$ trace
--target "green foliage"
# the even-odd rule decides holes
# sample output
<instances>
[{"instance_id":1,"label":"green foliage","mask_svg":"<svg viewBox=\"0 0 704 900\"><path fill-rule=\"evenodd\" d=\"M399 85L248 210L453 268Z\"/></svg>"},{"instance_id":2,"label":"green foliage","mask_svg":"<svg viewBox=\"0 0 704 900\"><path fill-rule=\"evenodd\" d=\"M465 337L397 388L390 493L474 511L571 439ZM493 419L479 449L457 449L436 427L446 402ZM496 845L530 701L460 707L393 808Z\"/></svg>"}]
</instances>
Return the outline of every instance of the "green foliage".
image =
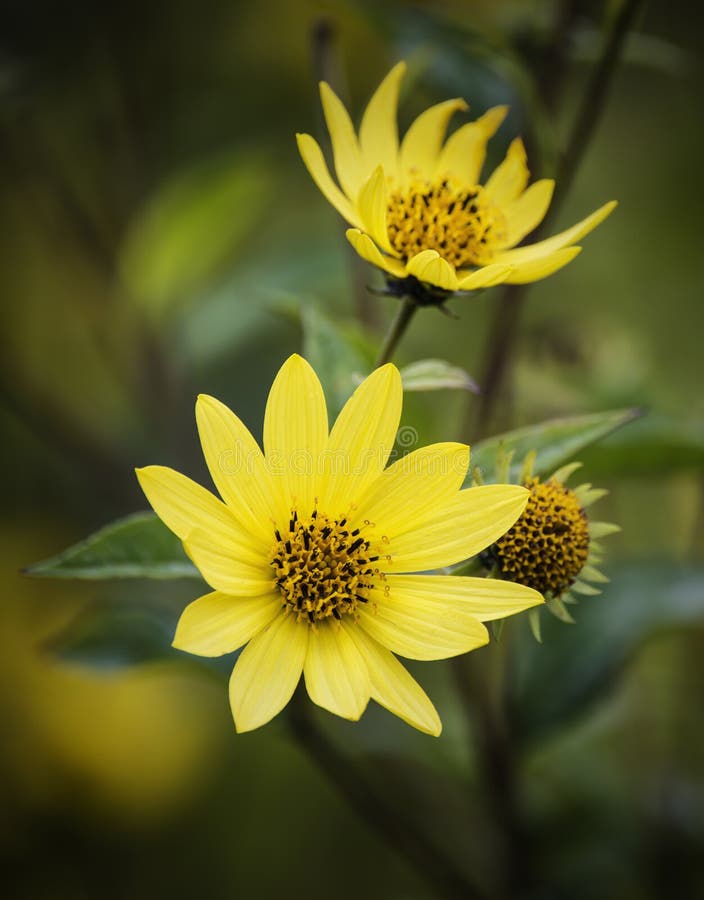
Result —
<instances>
[{"instance_id":1,"label":"green foliage","mask_svg":"<svg viewBox=\"0 0 704 900\"><path fill-rule=\"evenodd\" d=\"M515 679L510 692L517 739L532 742L546 739L548 735L562 730L587 712L594 703L607 697L619 676L640 646L663 629L700 621L704 615L704 578L700 569L692 568L685 571L672 565L640 566L610 572L612 577L608 592L579 606L576 627L566 628L547 614L541 616L542 644L535 643L527 628L522 630L520 646L513 648L516 664ZM511 623L512 630L523 623Z\"/></svg>"},{"instance_id":2,"label":"green foliage","mask_svg":"<svg viewBox=\"0 0 704 900\"><path fill-rule=\"evenodd\" d=\"M152 513L137 513L113 522L59 554L29 567L25 574L44 577L89 579L142 578L168 579L199 576L198 572L186 555L178 538Z\"/></svg>"},{"instance_id":3,"label":"green foliage","mask_svg":"<svg viewBox=\"0 0 704 900\"><path fill-rule=\"evenodd\" d=\"M358 331L344 329L323 314L318 308L311 304L306 304L302 310L303 342L303 354L316 371L324 389L331 417L337 414L356 386L371 369L369 348L365 346L364 340Z\"/></svg>"},{"instance_id":4,"label":"green foliage","mask_svg":"<svg viewBox=\"0 0 704 900\"><path fill-rule=\"evenodd\" d=\"M261 161L230 153L206 164L201 163L169 178L148 200L131 225L122 249L120 265L122 279L130 296L144 306L151 315L159 316L173 303L188 297L217 276L247 235L256 226L273 190L271 174Z\"/></svg>"},{"instance_id":5,"label":"green foliage","mask_svg":"<svg viewBox=\"0 0 704 900\"><path fill-rule=\"evenodd\" d=\"M404 391L432 391L446 389L457 389L466 390L477 393L479 389L476 383L465 370L440 359L422 359L408 365L400 370Z\"/></svg>"},{"instance_id":6,"label":"green foliage","mask_svg":"<svg viewBox=\"0 0 704 900\"><path fill-rule=\"evenodd\" d=\"M531 451L536 450L534 471L537 476L550 475L552 471L591 444L603 438L639 416L640 412L634 408L607 412L555 419L511 431L479 442L472 446L472 469L478 468L485 481L492 481L499 449L513 454L508 474L509 481L518 481L524 457Z\"/></svg>"}]
</instances>

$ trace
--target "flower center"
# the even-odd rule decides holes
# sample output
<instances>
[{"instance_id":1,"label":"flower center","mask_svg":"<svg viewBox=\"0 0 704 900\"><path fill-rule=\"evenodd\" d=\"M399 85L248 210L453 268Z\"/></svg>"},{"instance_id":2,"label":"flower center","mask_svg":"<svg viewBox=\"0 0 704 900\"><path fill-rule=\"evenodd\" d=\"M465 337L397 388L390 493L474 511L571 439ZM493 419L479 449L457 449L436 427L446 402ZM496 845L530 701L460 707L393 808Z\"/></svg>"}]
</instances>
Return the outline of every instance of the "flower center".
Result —
<instances>
[{"instance_id":1,"label":"flower center","mask_svg":"<svg viewBox=\"0 0 704 900\"><path fill-rule=\"evenodd\" d=\"M570 587L587 561L589 546L588 519L574 492L555 480L543 483L537 478L532 478L524 485L532 491L526 507L516 524L491 548L491 556L495 559L502 574L513 581L533 588L544 594L559 596Z\"/></svg>"},{"instance_id":2,"label":"flower center","mask_svg":"<svg viewBox=\"0 0 704 900\"><path fill-rule=\"evenodd\" d=\"M494 247L505 235L505 221L501 212L489 204L482 186L459 189L447 179L434 184L423 182L390 192L387 210L387 225L391 246L406 260L425 249L434 249L446 260L457 268L484 265L491 261Z\"/></svg>"},{"instance_id":3,"label":"flower center","mask_svg":"<svg viewBox=\"0 0 704 900\"><path fill-rule=\"evenodd\" d=\"M296 614L298 621L305 620L312 624L332 616L339 620L344 615L353 615L358 604L369 602L364 592L372 587L371 581L379 572L373 565L380 557L369 554L370 543L360 534L360 529L349 530L345 518L333 519L315 510L308 521L301 521L294 510L287 533L275 532L277 542L274 548L272 562L284 606Z\"/></svg>"}]
</instances>

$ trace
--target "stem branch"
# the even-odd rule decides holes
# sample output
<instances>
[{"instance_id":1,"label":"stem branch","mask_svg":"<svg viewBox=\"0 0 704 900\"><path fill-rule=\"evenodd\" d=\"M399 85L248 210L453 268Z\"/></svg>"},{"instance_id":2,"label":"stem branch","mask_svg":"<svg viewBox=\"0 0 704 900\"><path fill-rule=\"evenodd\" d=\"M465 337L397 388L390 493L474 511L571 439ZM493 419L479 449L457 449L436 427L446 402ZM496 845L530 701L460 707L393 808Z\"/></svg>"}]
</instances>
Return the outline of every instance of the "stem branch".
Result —
<instances>
[{"instance_id":1,"label":"stem branch","mask_svg":"<svg viewBox=\"0 0 704 900\"><path fill-rule=\"evenodd\" d=\"M532 235L538 241L554 220L572 184L597 125L604 111L609 88L628 33L644 0L624 0L615 18L610 32L604 44L600 58L591 75L583 96L564 152L558 165L556 181L556 195L549 211L539 228ZM481 369L480 383L483 389L477 407L471 437L475 441L484 436L490 424L496 402L505 381L518 332L521 312L530 284L507 286L500 300L494 307L486 344L487 350ZM550 84L551 79L545 77L544 84Z\"/></svg>"},{"instance_id":2,"label":"stem branch","mask_svg":"<svg viewBox=\"0 0 704 900\"><path fill-rule=\"evenodd\" d=\"M396 347L407 329L410 322L418 307L416 301L411 296L407 296L402 299L402 304L391 324L387 333L375 364L376 368L390 361L393 357Z\"/></svg>"},{"instance_id":3,"label":"stem branch","mask_svg":"<svg viewBox=\"0 0 704 900\"><path fill-rule=\"evenodd\" d=\"M316 725L311 715L307 699L297 692L290 706L290 720L293 732L304 749L364 822L380 835L402 858L438 892L436 896L453 900L479 900L480 895L452 858L448 856L404 815L396 811L375 787Z\"/></svg>"}]
</instances>

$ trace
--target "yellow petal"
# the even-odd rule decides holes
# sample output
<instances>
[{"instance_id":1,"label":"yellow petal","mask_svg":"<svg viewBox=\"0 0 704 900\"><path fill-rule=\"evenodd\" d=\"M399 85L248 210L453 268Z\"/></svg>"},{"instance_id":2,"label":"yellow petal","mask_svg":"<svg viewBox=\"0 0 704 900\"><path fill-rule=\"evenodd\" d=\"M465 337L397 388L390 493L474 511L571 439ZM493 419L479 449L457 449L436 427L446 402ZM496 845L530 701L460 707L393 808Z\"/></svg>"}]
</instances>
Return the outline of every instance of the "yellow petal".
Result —
<instances>
[{"instance_id":1,"label":"yellow petal","mask_svg":"<svg viewBox=\"0 0 704 900\"><path fill-rule=\"evenodd\" d=\"M370 177L362 186L359 192L357 207L365 231L369 233L378 245L388 253L394 253L389 242L387 227L387 201L386 180L383 168L379 165Z\"/></svg>"},{"instance_id":2,"label":"yellow petal","mask_svg":"<svg viewBox=\"0 0 704 900\"><path fill-rule=\"evenodd\" d=\"M321 81L320 94L326 122L330 136L338 181L349 198L355 197L364 178L369 174L363 171L356 133L346 109L341 101L327 83Z\"/></svg>"},{"instance_id":3,"label":"yellow petal","mask_svg":"<svg viewBox=\"0 0 704 900\"><path fill-rule=\"evenodd\" d=\"M543 597L538 591L512 582L495 579L442 575L389 575L387 580L392 596L402 603L409 597L435 604L464 610L480 621L489 621L509 616L544 602Z\"/></svg>"},{"instance_id":4,"label":"yellow petal","mask_svg":"<svg viewBox=\"0 0 704 900\"><path fill-rule=\"evenodd\" d=\"M433 569L454 564L473 556L493 543L512 526L525 507L530 493L523 487L512 485L483 485L460 491L451 501L440 505L419 523L412 523L409 530L399 535L388 535L389 543L384 543L380 540L373 541L374 553L384 557L391 554L391 561L383 561L383 570L387 572L408 573Z\"/></svg>"},{"instance_id":5,"label":"yellow petal","mask_svg":"<svg viewBox=\"0 0 704 900\"><path fill-rule=\"evenodd\" d=\"M246 555L242 547L235 544L225 543L215 540L212 533L194 529L184 541L184 548L205 579L215 590L238 597L249 596L257 596L271 592L274 586L274 577L273 570L267 558L260 555L258 564L250 557Z\"/></svg>"},{"instance_id":6,"label":"yellow petal","mask_svg":"<svg viewBox=\"0 0 704 900\"><path fill-rule=\"evenodd\" d=\"M370 697L371 686L365 663L356 645L345 630L336 621L319 623L310 630L308 649L304 667L304 674L307 691L312 701L318 705L341 717L355 721L362 715Z\"/></svg>"},{"instance_id":7,"label":"yellow petal","mask_svg":"<svg viewBox=\"0 0 704 900\"><path fill-rule=\"evenodd\" d=\"M231 676L229 690L231 707L237 731L241 733L252 730L268 722L284 708L290 699L300 679L307 650L309 629L307 625L297 623L293 615L280 615L267 628L254 637L241 653Z\"/></svg>"},{"instance_id":8,"label":"yellow petal","mask_svg":"<svg viewBox=\"0 0 704 900\"><path fill-rule=\"evenodd\" d=\"M200 656L215 657L235 651L268 625L281 611L281 595L277 592L255 597L235 597L216 591L199 598L188 605L180 617L173 642L174 647Z\"/></svg>"},{"instance_id":9,"label":"yellow petal","mask_svg":"<svg viewBox=\"0 0 704 900\"><path fill-rule=\"evenodd\" d=\"M371 681L371 697L378 703L413 727L425 733L437 736L441 733L442 725L434 706L423 690L391 652L383 647L356 625L343 623L364 657Z\"/></svg>"},{"instance_id":10,"label":"yellow petal","mask_svg":"<svg viewBox=\"0 0 704 900\"><path fill-rule=\"evenodd\" d=\"M405 179L410 175L431 180L434 173L442 142L450 119L454 112L468 109L466 102L459 97L434 105L419 115L410 126L402 142L400 150L400 176Z\"/></svg>"},{"instance_id":11,"label":"yellow petal","mask_svg":"<svg viewBox=\"0 0 704 900\"><path fill-rule=\"evenodd\" d=\"M271 476L267 468L261 450L249 431L239 418L221 402L207 395L199 395L196 405L196 418L203 451L212 478L219 492L239 523L259 539L268 543L273 541L274 523L288 518L288 510L282 510L277 505Z\"/></svg>"},{"instance_id":12,"label":"yellow petal","mask_svg":"<svg viewBox=\"0 0 704 900\"><path fill-rule=\"evenodd\" d=\"M551 275L572 261L581 251L581 247L567 247L541 257L528 261L516 263L507 278L505 283L516 284L533 282Z\"/></svg>"},{"instance_id":13,"label":"yellow petal","mask_svg":"<svg viewBox=\"0 0 704 900\"><path fill-rule=\"evenodd\" d=\"M468 274L458 273L459 279L459 290L467 291L487 288L505 282L511 274L512 270L511 266L503 264L493 264L482 267Z\"/></svg>"},{"instance_id":14,"label":"yellow petal","mask_svg":"<svg viewBox=\"0 0 704 900\"><path fill-rule=\"evenodd\" d=\"M328 425L325 399L321 385L313 369L301 356L294 354L281 367L271 387L265 411L263 435L266 460L275 487L288 511L294 505L300 517L309 515L313 510L320 453L327 443Z\"/></svg>"},{"instance_id":15,"label":"yellow petal","mask_svg":"<svg viewBox=\"0 0 704 900\"><path fill-rule=\"evenodd\" d=\"M382 255L379 250L368 235L356 229L347 229L346 236L350 243L358 254L373 265L386 271L398 278L402 278L406 276L406 270L404 265L399 261L390 257Z\"/></svg>"},{"instance_id":16,"label":"yellow petal","mask_svg":"<svg viewBox=\"0 0 704 900\"><path fill-rule=\"evenodd\" d=\"M140 485L150 503L161 520L183 541L195 526L215 536L220 543L238 543L246 546L248 554L261 554L264 544L246 532L239 526L231 511L209 491L175 470L161 466L148 466L136 471Z\"/></svg>"},{"instance_id":17,"label":"yellow petal","mask_svg":"<svg viewBox=\"0 0 704 900\"><path fill-rule=\"evenodd\" d=\"M309 134L296 134L297 142L300 154L311 176L321 192L342 217L355 227L361 227L361 222L353 204L333 181L329 173L322 151L317 143Z\"/></svg>"},{"instance_id":18,"label":"yellow petal","mask_svg":"<svg viewBox=\"0 0 704 900\"><path fill-rule=\"evenodd\" d=\"M422 447L406 455L389 466L369 487L365 494L360 498L354 520L357 524L366 519L373 522L378 532L386 534L403 531L411 523L422 518L439 504L449 501L460 489L464 481L469 464L469 446L457 443L447 442Z\"/></svg>"},{"instance_id":19,"label":"yellow petal","mask_svg":"<svg viewBox=\"0 0 704 900\"><path fill-rule=\"evenodd\" d=\"M437 251L429 249L417 254L407 262L406 267L408 273L415 276L418 280L449 291L454 291L458 289L458 280L453 266L439 255Z\"/></svg>"},{"instance_id":20,"label":"yellow petal","mask_svg":"<svg viewBox=\"0 0 704 900\"><path fill-rule=\"evenodd\" d=\"M475 121L462 126L449 137L438 158L433 180L438 180L449 175L454 177L462 184L468 187L474 187L479 183L482 169L485 160L487 143L494 135L505 118L508 111L508 106L498 106L489 110L481 117Z\"/></svg>"},{"instance_id":21,"label":"yellow petal","mask_svg":"<svg viewBox=\"0 0 704 900\"><path fill-rule=\"evenodd\" d=\"M512 202L524 191L529 179L529 171L526 164L526 152L521 138L516 138L511 143L504 160L494 171L486 183L485 190L487 199L496 206L501 207Z\"/></svg>"},{"instance_id":22,"label":"yellow petal","mask_svg":"<svg viewBox=\"0 0 704 900\"><path fill-rule=\"evenodd\" d=\"M355 503L368 486L383 470L393 446L400 418L402 402L402 385L398 370L390 363L377 369L359 385L340 413L331 432L322 460L323 480L321 487L320 508L330 515L349 512L350 503Z\"/></svg>"},{"instance_id":23,"label":"yellow petal","mask_svg":"<svg viewBox=\"0 0 704 900\"><path fill-rule=\"evenodd\" d=\"M400 84L406 69L405 62L399 62L389 73L378 87L367 106L362 119L359 135L360 148L364 166L367 171L371 171L380 163L387 174L396 176L398 167L398 146L397 109Z\"/></svg>"},{"instance_id":24,"label":"yellow petal","mask_svg":"<svg viewBox=\"0 0 704 900\"><path fill-rule=\"evenodd\" d=\"M494 255L494 262L512 265L528 262L548 255L555 251L568 246L574 244L600 224L613 210L617 204L614 200L604 205L572 227L551 237L536 243L521 247L503 251Z\"/></svg>"},{"instance_id":25,"label":"yellow petal","mask_svg":"<svg viewBox=\"0 0 704 900\"><path fill-rule=\"evenodd\" d=\"M459 604L431 602L421 595L402 591L397 594L390 578L387 583L389 591L373 590L369 591L369 602L358 609L359 625L380 644L395 653L408 658L423 660L445 659L475 649L488 643L489 637L485 626Z\"/></svg>"},{"instance_id":26,"label":"yellow petal","mask_svg":"<svg viewBox=\"0 0 704 900\"><path fill-rule=\"evenodd\" d=\"M506 206L503 211L506 221L506 234L502 247L513 247L534 230L543 220L549 207L554 191L554 181L550 179L544 179L534 183L520 196L514 201Z\"/></svg>"}]
</instances>

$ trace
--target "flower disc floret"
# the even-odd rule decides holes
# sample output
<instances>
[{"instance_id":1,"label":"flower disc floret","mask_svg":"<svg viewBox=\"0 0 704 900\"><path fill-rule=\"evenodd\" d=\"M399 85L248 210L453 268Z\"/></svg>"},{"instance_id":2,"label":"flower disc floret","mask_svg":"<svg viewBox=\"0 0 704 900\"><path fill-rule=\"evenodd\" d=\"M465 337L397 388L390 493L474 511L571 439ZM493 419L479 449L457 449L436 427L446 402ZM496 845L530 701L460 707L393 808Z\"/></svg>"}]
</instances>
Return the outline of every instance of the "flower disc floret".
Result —
<instances>
[{"instance_id":1,"label":"flower disc floret","mask_svg":"<svg viewBox=\"0 0 704 900\"><path fill-rule=\"evenodd\" d=\"M505 219L500 209L494 207L487 201L484 189L478 185L467 188L452 184L447 178L435 184L429 183L393 190L388 194L387 225L391 246L401 258L407 261L426 249L434 250L456 268L490 264L495 246L501 244L505 236Z\"/></svg>"},{"instance_id":2,"label":"flower disc floret","mask_svg":"<svg viewBox=\"0 0 704 900\"><path fill-rule=\"evenodd\" d=\"M545 482L534 476L524 484L531 493L524 511L515 524L493 547L492 551L502 575L545 594L559 596L569 589L578 577L589 557L589 529L587 516L574 491L553 479Z\"/></svg>"},{"instance_id":3,"label":"flower disc floret","mask_svg":"<svg viewBox=\"0 0 704 900\"><path fill-rule=\"evenodd\" d=\"M315 510L307 522L300 521L294 510L287 532L276 531L276 544L272 563L285 608L294 613L299 621L314 623L332 616L339 621L344 614L353 616L359 604L368 602L368 593L380 576L379 567L374 565L380 557L370 552L370 542L361 535L361 529L348 527L347 518L333 519Z\"/></svg>"}]
</instances>

